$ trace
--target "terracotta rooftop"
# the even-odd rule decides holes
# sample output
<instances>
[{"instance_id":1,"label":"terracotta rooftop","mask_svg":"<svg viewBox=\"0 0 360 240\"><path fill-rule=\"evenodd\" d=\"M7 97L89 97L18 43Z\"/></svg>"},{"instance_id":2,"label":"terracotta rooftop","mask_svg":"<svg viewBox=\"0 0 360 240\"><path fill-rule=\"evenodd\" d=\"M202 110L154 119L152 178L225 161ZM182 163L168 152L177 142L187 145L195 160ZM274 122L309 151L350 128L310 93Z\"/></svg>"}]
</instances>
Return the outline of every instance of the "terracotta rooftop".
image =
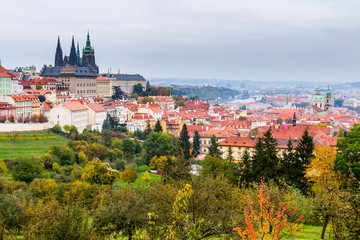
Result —
<instances>
[{"instance_id":1,"label":"terracotta rooftop","mask_svg":"<svg viewBox=\"0 0 360 240\"><path fill-rule=\"evenodd\" d=\"M84 106L84 105L79 102L75 101L73 102L63 102L62 104L70 110L73 111L89 110Z\"/></svg>"}]
</instances>

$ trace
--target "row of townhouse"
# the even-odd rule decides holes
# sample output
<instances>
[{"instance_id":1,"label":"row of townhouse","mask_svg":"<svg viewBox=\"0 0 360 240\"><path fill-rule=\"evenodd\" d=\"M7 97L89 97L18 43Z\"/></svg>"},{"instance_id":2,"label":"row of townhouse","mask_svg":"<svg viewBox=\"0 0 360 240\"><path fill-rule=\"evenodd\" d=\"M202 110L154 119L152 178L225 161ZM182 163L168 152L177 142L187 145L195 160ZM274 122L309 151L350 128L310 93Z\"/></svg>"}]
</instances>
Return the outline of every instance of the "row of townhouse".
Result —
<instances>
[{"instance_id":1,"label":"row of townhouse","mask_svg":"<svg viewBox=\"0 0 360 240\"><path fill-rule=\"evenodd\" d=\"M71 102L64 102L60 103L53 107L50 111L50 122L57 124L63 127L66 125L73 126L77 127L78 131L81 132L85 129L92 130L102 131L102 125L107 116L107 110L97 103L91 103L83 104L78 101L73 101Z\"/></svg>"}]
</instances>

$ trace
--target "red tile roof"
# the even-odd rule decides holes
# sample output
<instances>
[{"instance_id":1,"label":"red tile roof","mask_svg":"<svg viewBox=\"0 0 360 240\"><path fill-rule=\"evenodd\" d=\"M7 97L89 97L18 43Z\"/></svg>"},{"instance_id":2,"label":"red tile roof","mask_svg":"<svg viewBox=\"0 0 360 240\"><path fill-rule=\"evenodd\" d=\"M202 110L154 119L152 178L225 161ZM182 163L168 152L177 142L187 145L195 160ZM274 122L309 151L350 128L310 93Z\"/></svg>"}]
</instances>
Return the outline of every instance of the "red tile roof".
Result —
<instances>
[{"instance_id":1,"label":"red tile roof","mask_svg":"<svg viewBox=\"0 0 360 240\"><path fill-rule=\"evenodd\" d=\"M106 109L102 107L102 106L97 103L90 103L85 106L87 106L93 110L93 111L98 112L106 112Z\"/></svg>"},{"instance_id":2,"label":"red tile roof","mask_svg":"<svg viewBox=\"0 0 360 240\"><path fill-rule=\"evenodd\" d=\"M75 101L73 102L63 102L62 104L66 107L72 111L75 111L88 110L84 105L79 102Z\"/></svg>"}]
</instances>

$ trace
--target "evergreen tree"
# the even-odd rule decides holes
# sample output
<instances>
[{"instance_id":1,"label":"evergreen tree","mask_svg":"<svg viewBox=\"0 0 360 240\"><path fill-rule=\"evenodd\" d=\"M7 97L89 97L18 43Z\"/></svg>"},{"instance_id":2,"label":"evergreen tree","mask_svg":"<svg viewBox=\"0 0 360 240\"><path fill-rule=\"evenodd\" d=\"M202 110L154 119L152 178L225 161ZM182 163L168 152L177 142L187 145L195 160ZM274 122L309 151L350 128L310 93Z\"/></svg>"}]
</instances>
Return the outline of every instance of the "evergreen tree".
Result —
<instances>
[{"instance_id":1,"label":"evergreen tree","mask_svg":"<svg viewBox=\"0 0 360 240\"><path fill-rule=\"evenodd\" d=\"M108 120L108 118L106 118L103 123L102 128L104 130L110 130L111 128L110 124Z\"/></svg>"},{"instance_id":2,"label":"evergreen tree","mask_svg":"<svg viewBox=\"0 0 360 240\"><path fill-rule=\"evenodd\" d=\"M184 124L181 131L179 141L179 147L182 149L183 155L185 159L189 159L191 158L190 149L191 147L189 139L190 138L188 132L186 124Z\"/></svg>"},{"instance_id":3,"label":"evergreen tree","mask_svg":"<svg viewBox=\"0 0 360 240\"><path fill-rule=\"evenodd\" d=\"M233 152L231 146L228 147L228 148L226 160L230 162L233 162L234 161Z\"/></svg>"},{"instance_id":4,"label":"evergreen tree","mask_svg":"<svg viewBox=\"0 0 360 240\"><path fill-rule=\"evenodd\" d=\"M252 173L254 177L254 181L260 182L261 177L264 177L266 181L271 179L278 180L278 170L279 160L277 156L277 150L276 148L277 144L277 140L273 137L270 129L265 132L263 137L258 138L258 140L255 146L255 151L254 155L252 159Z\"/></svg>"},{"instance_id":5,"label":"evergreen tree","mask_svg":"<svg viewBox=\"0 0 360 240\"><path fill-rule=\"evenodd\" d=\"M121 98L124 94L124 92L122 91L120 86L114 86L112 87L113 91L112 99L114 100L121 99Z\"/></svg>"},{"instance_id":6,"label":"evergreen tree","mask_svg":"<svg viewBox=\"0 0 360 240\"><path fill-rule=\"evenodd\" d=\"M294 150L294 149L291 138L290 140L289 138L287 145L287 147L286 151L283 152L283 155L281 159L280 158L281 164L279 172L279 173L284 179L287 184L292 185L293 185L293 181L294 171L296 167L295 165L297 161L297 158L296 153Z\"/></svg>"},{"instance_id":7,"label":"evergreen tree","mask_svg":"<svg viewBox=\"0 0 360 240\"><path fill-rule=\"evenodd\" d=\"M200 139L199 132L196 130L194 134L193 143L193 152L192 152L194 157L196 158L198 154L199 156L200 152Z\"/></svg>"},{"instance_id":8,"label":"evergreen tree","mask_svg":"<svg viewBox=\"0 0 360 240\"><path fill-rule=\"evenodd\" d=\"M238 165L239 169L239 175L240 183L243 184L247 185L251 182L253 181L252 174L252 164L250 155L248 150L245 150L242 156L241 161Z\"/></svg>"},{"instance_id":9,"label":"evergreen tree","mask_svg":"<svg viewBox=\"0 0 360 240\"><path fill-rule=\"evenodd\" d=\"M154 132L163 132L163 130L159 120L157 120L155 127Z\"/></svg>"},{"instance_id":10,"label":"evergreen tree","mask_svg":"<svg viewBox=\"0 0 360 240\"><path fill-rule=\"evenodd\" d=\"M304 195L308 192L309 188L306 183L307 183L305 176L305 171L307 167L308 167L310 163L310 159L314 157L313 151L315 146L313 141L313 137L309 135L307 130L305 130L295 149L296 151L296 161L292 166L293 173L292 174L292 181L294 186L301 190Z\"/></svg>"},{"instance_id":11,"label":"evergreen tree","mask_svg":"<svg viewBox=\"0 0 360 240\"><path fill-rule=\"evenodd\" d=\"M219 149L219 147L217 141L217 137L214 135L212 135L210 142L210 146L208 147L208 151L209 153L208 154L213 156L216 157L221 157L222 153Z\"/></svg>"},{"instance_id":12,"label":"evergreen tree","mask_svg":"<svg viewBox=\"0 0 360 240\"><path fill-rule=\"evenodd\" d=\"M147 125L146 129L144 131L145 136L148 136L152 131L151 127L150 126L150 122L148 122Z\"/></svg>"}]
</instances>

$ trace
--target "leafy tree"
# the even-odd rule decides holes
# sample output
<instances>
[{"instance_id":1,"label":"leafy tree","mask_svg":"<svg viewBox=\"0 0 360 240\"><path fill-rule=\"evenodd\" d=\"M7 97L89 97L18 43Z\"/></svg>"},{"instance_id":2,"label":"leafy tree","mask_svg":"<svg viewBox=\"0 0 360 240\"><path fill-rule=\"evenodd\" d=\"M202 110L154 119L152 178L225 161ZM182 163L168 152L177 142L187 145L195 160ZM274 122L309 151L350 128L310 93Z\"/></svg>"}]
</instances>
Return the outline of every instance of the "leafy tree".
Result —
<instances>
[{"instance_id":1,"label":"leafy tree","mask_svg":"<svg viewBox=\"0 0 360 240\"><path fill-rule=\"evenodd\" d=\"M191 154L190 151L191 145L189 139L190 139L186 124L184 124L181 131L179 141L179 146L181 149L182 153L186 160L191 158Z\"/></svg>"},{"instance_id":2,"label":"leafy tree","mask_svg":"<svg viewBox=\"0 0 360 240\"><path fill-rule=\"evenodd\" d=\"M133 93L139 95L137 96L142 96L143 94L143 87L141 83L139 83L134 85L133 86Z\"/></svg>"},{"instance_id":3,"label":"leafy tree","mask_svg":"<svg viewBox=\"0 0 360 240\"><path fill-rule=\"evenodd\" d=\"M135 153L135 145L134 141L130 140L132 139L126 138L124 140L123 138L122 145L122 150L127 158L130 159L132 159Z\"/></svg>"},{"instance_id":4,"label":"leafy tree","mask_svg":"<svg viewBox=\"0 0 360 240\"><path fill-rule=\"evenodd\" d=\"M208 155L211 155L215 157L221 157L222 154L219 148L217 141L217 137L214 135L212 135L210 142L210 146L208 148L208 153L209 151Z\"/></svg>"},{"instance_id":5,"label":"leafy tree","mask_svg":"<svg viewBox=\"0 0 360 240\"><path fill-rule=\"evenodd\" d=\"M26 221L23 228L23 234L25 239L63 239L86 240L94 239L96 236L94 232L94 229L90 220L89 213L84 209L76 205L70 206L71 205L63 206L59 205L56 201L52 201L48 203L40 202L36 205L32 203L25 210L24 214Z\"/></svg>"},{"instance_id":6,"label":"leafy tree","mask_svg":"<svg viewBox=\"0 0 360 240\"><path fill-rule=\"evenodd\" d=\"M346 138L342 138L338 139L337 144L337 153L334 168L341 173L349 177L352 173L356 179L360 180L360 145L359 141L360 137L360 126L356 126L351 129Z\"/></svg>"},{"instance_id":7,"label":"leafy tree","mask_svg":"<svg viewBox=\"0 0 360 240\"><path fill-rule=\"evenodd\" d=\"M58 124L57 124L49 130L52 132L58 134L62 133L62 127Z\"/></svg>"},{"instance_id":8,"label":"leafy tree","mask_svg":"<svg viewBox=\"0 0 360 240\"><path fill-rule=\"evenodd\" d=\"M116 179L119 175L118 171L115 170L110 167L109 163L103 163L98 159L94 159L86 164L86 165L82 172L81 179L81 180L86 181L90 183L101 184L107 184L112 185Z\"/></svg>"},{"instance_id":9,"label":"leafy tree","mask_svg":"<svg viewBox=\"0 0 360 240\"><path fill-rule=\"evenodd\" d=\"M344 133L345 133L343 129L340 128L337 134L337 137L341 138L344 137Z\"/></svg>"},{"instance_id":10,"label":"leafy tree","mask_svg":"<svg viewBox=\"0 0 360 240\"><path fill-rule=\"evenodd\" d=\"M262 177L267 181L271 179L277 180L278 176L278 170L279 160L277 156L277 150L276 148L277 144L277 140L272 137L271 129L269 129L264 133L263 137L258 138L255 146L255 150L254 154L252 158L252 173L255 181L259 183Z\"/></svg>"},{"instance_id":11,"label":"leafy tree","mask_svg":"<svg viewBox=\"0 0 360 240\"><path fill-rule=\"evenodd\" d=\"M144 97L142 101L143 104L150 103L154 103L155 102L153 98L151 97Z\"/></svg>"},{"instance_id":12,"label":"leafy tree","mask_svg":"<svg viewBox=\"0 0 360 240\"><path fill-rule=\"evenodd\" d=\"M52 146L48 152L48 154L49 154L55 157L55 161L59 163L63 166L66 165L73 165L75 162L75 156L74 151L66 145L62 145L64 146Z\"/></svg>"},{"instance_id":13,"label":"leafy tree","mask_svg":"<svg viewBox=\"0 0 360 240\"><path fill-rule=\"evenodd\" d=\"M196 157L200 154L200 139L199 132L196 130L194 134L193 143L193 156Z\"/></svg>"},{"instance_id":14,"label":"leafy tree","mask_svg":"<svg viewBox=\"0 0 360 240\"><path fill-rule=\"evenodd\" d=\"M161 124L159 120L158 119L155 125L154 132L163 132L163 130Z\"/></svg>"},{"instance_id":15,"label":"leafy tree","mask_svg":"<svg viewBox=\"0 0 360 240\"><path fill-rule=\"evenodd\" d=\"M58 185L53 179L45 179L35 178L29 185L29 189L30 191L35 197L40 198L44 200L49 200L55 196L53 194L56 189Z\"/></svg>"},{"instance_id":16,"label":"leafy tree","mask_svg":"<svg viewBox=\"0 0 360 240\"><path fill-rule=\"evenodd\" d=\"M41 123L47 122L48 121L47 117L43 114L40 114L38 117L38 121Z\"/></svg>"},{"instance_id":17,"label":"leafy tree","mask_svg":"<svg viewBox=\"0 0 360 240\"><path fill-rule=\"evenodd\" d=\"M129 167L125 169L120 175L120 179L128 183L131 183L135 182L138 177L138 175L136 171L131 167Z\"/></svg>"},{"instance_id":18,"label":"leafy tree","mask_svg":"<svg viewBox=\"0 0 360 240\"><path fill-rule=\"evenodd\" d=\"M89 159L99 158L101 160L105 160L108 155L108 149L103 145L99 143L92 143L86 148L85 152Z\"/></svg>"},{"instance_id":19,"label":"leafy tree","mask_svg":"<svg viewBox=\"0 0 360 240\"><path fill-rule=\"evenodd\" d=\"M45 96L41 95L39 95L38 98L41 103L45 102L46 100Z\"/></svg>"},{"instance_id":20,"label":"leafy tree","mask_svg":"<svg viewBox=\"0 0 360 240\"><path fill-rule=\"evenodd\" d=\"M152 179L148 171L146 171L143 176L142 179L144 182L150 182Z\"/></svg>"},{"instance_id":21,"label":"leafy tree","mask_svg":"<svg viewBox=\"0 0 360 240\"><path fill-rule=\"evenodd\" d=\"M144 133L144 132L139 129L136 129L133 134L133 137L136 137L141 140L144 140L146 137Z\"/></svg>"},{"instance_id":22,"label":"leafy tree","mask_svg":"<svg viewBox=\"0 0 360 240\"><path fill-rule=\"evenodd\" d=\"M0 160L0 176L5 176L7 174L8 170L4 161L5 160Z\"/></svg>"},{"instance_id":23,"label":"leafy tree","mask_svg":"<svg viewBox=\"0 0 360 240\"><path fill-rule=\"evenodd\" d=\"M13 194L5 194L1 193L0 196L0 216L4 219L2 219L4 226L7 230L15 230L20 233L21 226L23 222L22 221L22 215L24 208L23 210L22 202L24 200L18 197Z\"/></svg>"},{"instance_id":24,"label":"leafy tree","mask_svg":"<svg viewBox=\"0 0 360 240\"><path fill-rule=\"evenodd\" d=\"M115 100L121 99L124 94L124 92L122 91L120 86L114 86L112 87L113 91L112 99Z\"/></svg>"},{"instance_id":25,"label":"leafy tree","mask_svg":"<svg viewBox=\"0 0 360 240\"><path fill-rule=\"evenodd\" d=\"M181 97L182 98L180 98L176 101L175 108L182 107L180 106L185 106L185 99Z\"/></svg>"},{"instance_id":26,"label":"leafy tree","mask_svg":"<svg viewBox=\"0 0 360 240\"><path fill-rule=\"evenodd\" d=\"M150 166L153 169L157 169L161 171L165 171L164 170L166 166L169 162L168 158L165 156L161 156L159 157L155 156L151 159L149 167Z\"/></svg>"},{"instance_id":27,"label":"leafy tree","mask_svg":"<svg viewBox=\"0 0 360 240\"><path fill-rule=\"evenodd\" d=\"M36 90L41 90L42 89L42 85L40 84L36 84Z\"/></svg>"},{"instance_id":28,"label":"leafy tree","mask_svg":"<svg viewBox=\"0 0 360 240\"><path fill-rule=\"evenodd\" d=\"M28 183L32 182L35 178L39 178L43 177L43 168L42 164L39 159L32 157L34 158L17 158L13 167L12 171L14 180L21 181Z\"/></svg>"},{"instance_id":29,"label":"leafy tree","mask_svg":"<svg viewBox=\"0 0 360 240\"><path fill-rule=\"evenodd\" d=\"M234 172L234 167L232 162L224 161L224 159L220 158L221 157L211 155L207 155L203 161L201 161L202 170L201 171L202 174L211 176L215 178L215 177L223 175L223 176L227 177L228 180L235 184L236 184L236 178Z\"/></svg>"},{"instance_id":30,"label":"leafy tree","mask_svg":"<svg viewBox=\"0 0 360 240\"><path fill-rule=\"evenodd\" d=\"M149 164L151 159L155 156L159 157L162 156L174 156L176 151L175 138L173 135L166 133L160 133L152 132L144 142L145 155L144 156L145 159L147 164Z\"/></svg>"}]
</instances>

